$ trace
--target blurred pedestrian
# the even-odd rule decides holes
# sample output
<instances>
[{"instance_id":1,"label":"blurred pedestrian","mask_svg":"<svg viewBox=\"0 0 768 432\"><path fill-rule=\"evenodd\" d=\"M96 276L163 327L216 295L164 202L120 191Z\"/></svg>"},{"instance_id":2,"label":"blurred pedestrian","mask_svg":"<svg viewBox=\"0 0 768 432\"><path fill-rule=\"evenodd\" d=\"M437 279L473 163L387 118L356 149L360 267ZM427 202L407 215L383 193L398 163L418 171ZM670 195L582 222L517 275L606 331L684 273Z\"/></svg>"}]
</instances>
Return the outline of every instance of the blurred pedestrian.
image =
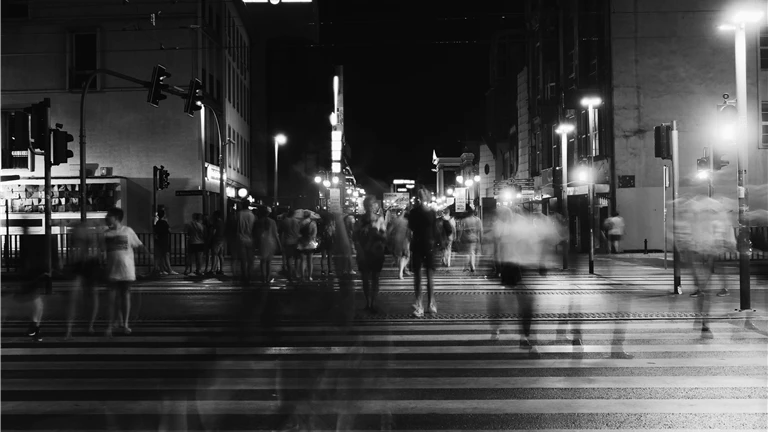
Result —
<instances>
[{"instance_id":1,"label":"blurred pedestrian","mask_svg":"<svg viewBox=\"0 0 768 432\"><path fill-rule=\"evenodd\" d=\"M277 231L277 227L276 222L268 216L271 212L271 207L260 207L258 211L258 219L256 223L256 229L259 240L260 266L263 283L271 283L274 279L271 274L271 261L276 253L280 248L280 240Z\"/></svg>"},{"instance_id":2,"label":"blurred pedestrian","mask_svg":"<svg viewBox=\"0 0 768 432\"><path fill-rule=\"evenodd\" d=\"M97 287L103 276L100 255L97 240L97 234L91 223L87 221L75 226L72 232L73 243L75 250L75 272L77 281L70 294L70 301L66 335L65 339L69 340L73 339L72 330L78 304L81 299L90 304L90 318L88 328L88 334L95 334L94 324L99 310L99 299Z\"/></svg>"},{"instance_id":3,"label":"blurred pedestrian","mask_svg":"<svg viewBox=\"0 0 768 432\"><path fill-rule=\"evenodd\" d=\"M115 312L119 307L123 321L120 324L126 334L130 334L129 319L131 307L131 286L135 279L134 249L142 249L144 253L149 254L143 244L138 238L134 230L122 223L124 215L123 209L117 208L111 208L107 213L105 220L108 228L104 235L104 245L106 253L106 268L105 268L109 291L108 290L109 300L108 325L105 335L111 338L113 329Z\"/></svg>"},{"instance_id":4,"label":"blurred pedestrian","mask_svg":"<svg viewBox=\"0 0 768 432\"><path fill-rule=\"evenodd\" d=\"M250 284L254 257L254 241L256 218L250 210L247 201L241 201L238 205L238 211L235 216L236 242L236 255L240 265L240 281L245 285Z\"/></svg>"},{"instance_id":5,"label":"blurred pedestrian","mask_svg":"<svg viewBox=\"0 0 768 432\"><path fill-rule=\"evenodd\" d=\"M334 247L334 243L336 227L336 222L332 214L326 210L318 208L318 213L320 214L320 218L318 221L319 243L319 250L321 254L320 264L321 268L321 276L332 275L332 268L331 264ZM326 270L326 264L327 266L327 273Z\"/></svg>"},{"instance_id":6,"label":"blurred pedestrian","mask_svg":"<svg viewBox=\"0 0 768 432\"><path fill-rule=\"evenodd\" d=\"M434 292L433 276L435 265L435 251L438 241L437 218L434 210L429 208L430 194L426 188L422 187L418 190L416 204L409 213L408 220L408 226L412 233L411 250L411 256L414 275L414 281L415 301L413 305L413 316L420 317L424 316L423 299L421 288L421 269L424 268L426 273L429 313L437 314L437 307Z\"/></svg>"},{"instance_id":7,"label":"blurred pedestrian","mask_svg":"<svg viewBox=\"0 0 768 432\"><path fill-rule=\"evenodd\" d=\"M362 277L363 289L366 299L366 310L373 313L377 313L376 302L379 289L379 280L385 256L386 240L386 226L384 217L379 214L379 204L374 196L368 195L364 200L363 205L365 212L358 220L355 227L353 238L357 254L357 264Z\"/></svg>"},{"instance_id":8,"label":"blurred pedestrian","mask_svg":"<svg viewBox=\"0 0 768 432\"><path fill-rule=\"evenodd\" d=\"M173 270L170 264L170 257L171 235L170 227L166 218L166 213L164 209L160 209L157 213L158 220L156 222L153 229L155 244L154 252L156 267L159 271L159 275L179 274Z\"/></svg>"},{"instance_id":9,"label":"blurred pedestrian","mask_svg":"<svg viewBox=\"0 0 768 432\"><path fill-rule=\"evenodd\" d=\"M403 279L406 276L411 276L406 267L410 259L410 240L411 234L408 225L408 221L405 216L405 212L400 209L392 219L388 228L389 232L388 236L394 258L399 270L399 279Z\"/></svg>"},{"instance_id":10,"label":"blurred pedestrian","mask_svg":"<svg viewBox=\"0 0 768 432\"><path fill-rule=\"evenodd\" d=\"M607 233L610 244L610 252L616 254L620 253L620 242L625 230L625 223L623 218L618 214L620 213L614 211L612 217L606 219L604 223L604 229Z\"/></svg>"},{"instance_id":11,"label":"blurred pedestrian","mask_svg":"<svg viewBox=\"0 0 768 432\"><path fill-rule=\"evenodd\" d=\"M194 258L195 268L195 275L202 277L201 268L203 253L205 252L206 238L205 228L202 222L202 213L193 213L193 220L188 224L186 230L188 239L189 255L189 269L191 272L191 262ZM189 274L186 270L184 274Z\"/></svg>"},{"instance_id":12,"label":"blurred pedestrian","mask_svg":"<svg viewBox=\"0 0 768 432\"><path fill-rule=\"evenodd\" d=\"M300 281L313 281L313 256L318 246L317 237L317 225L316 220L320 217L309 210L303 210L303 219L299 222L300 226L299 230L300 236L297 248L300 255Z\"/></svg>"},{"instance_id":13,"label":"blurred pedestrian","mask_svg":"<svg viewBox=\"0 0 768 432\"><path fill-rule=\"evenodd\" d=\"M287 279L291 281L298 276L297 269L299 262L298 245L300 237L300 221L303 217L303 211L297 209L288 211L283 220L282 227L283 235L281 241L282 247L282 251L287 267Z\"/></svg>"},{"instance_id":14,"label":"blurred pedestrian","mask_svg":"<svg viewBox=\"0 0 768 432\"><path fill-rule=\"evenodd\" d=\"M482 222L478 216L477 218L477 209L472 209L469 216L463 220L460 240L468 254L468 269L473 274L475 273L477 264L477 255L479 254L482 241L483 227Z\"/></svg>"},{"instance_id":15,"label":"blurred pedestrian","mask_svg":"<svg viewBox=\"0 0 768 432\"><path fill-rule=\"evenodd\" d=\"M224 253L226 238L226 228L221 211L215 211L212 216L210 240L211 267L210 272L219 275L223 275L223 269Z\"/></svg>"},{"instance_id":16,"label":"blurred pedestrian","mask_svg":"<svg viewBox=\"0 0 768 432\"><path fill-rule=\"evenodd\" d=\"M450 213L449 209L446 208L437 222L438 224L438 229L441 235L440 240L443 254L442 255L442 264L450 269L451 265L452 251L456 230L456 222Z\"/></svg>"}]
</instances>

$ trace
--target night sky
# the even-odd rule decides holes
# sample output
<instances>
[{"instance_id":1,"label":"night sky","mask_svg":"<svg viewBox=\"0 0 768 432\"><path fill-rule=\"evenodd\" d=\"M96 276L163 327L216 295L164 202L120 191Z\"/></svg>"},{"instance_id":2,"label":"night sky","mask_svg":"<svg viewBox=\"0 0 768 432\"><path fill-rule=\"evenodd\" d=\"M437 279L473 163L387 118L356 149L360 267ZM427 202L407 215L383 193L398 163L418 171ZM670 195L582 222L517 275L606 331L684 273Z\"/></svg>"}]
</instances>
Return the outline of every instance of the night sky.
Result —
<instances>
[{"instance_id":1,"label":"night sky","mask_svg":"<svg viewBox=\"0 0 768 432\"><path fill-rule=\"evenodd\" d=\"M330 147L328 116L332 108L331 82L334 64L343 64L345 79L345 128L347 142L352 151L351 166L358 180L369 192L379 193L393 178L406 177L429 184L434 183L431 160L432 151L460 154L462 140L478 140L485 131L485 94L489 89L489 59L490 41L497 30L522 26L522 2L488 0L458 3L426 1L382 4L371 9L372 2L348 0L319 0L318 6L320 18L319 44L312 45L300 40L284 40L271 47L268 86L269 128L292 137L292 146L281 151L281 168L298 160L312 146ZM280 184L286 191L302 187L298 184L290 186L285 181L301 182L281 172Z\"/></svg>"}]
</instances>

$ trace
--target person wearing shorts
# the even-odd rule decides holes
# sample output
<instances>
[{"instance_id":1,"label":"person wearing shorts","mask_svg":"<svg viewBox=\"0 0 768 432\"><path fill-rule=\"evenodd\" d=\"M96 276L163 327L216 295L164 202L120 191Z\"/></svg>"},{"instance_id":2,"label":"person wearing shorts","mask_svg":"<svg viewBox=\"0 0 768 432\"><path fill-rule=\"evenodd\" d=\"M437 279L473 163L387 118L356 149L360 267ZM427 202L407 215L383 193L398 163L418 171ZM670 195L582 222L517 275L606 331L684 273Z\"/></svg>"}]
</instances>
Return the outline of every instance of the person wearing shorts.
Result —
<instances>
[{"instance_id":1,"label":"person wearing shorts","mask_svg":"<svg viewBox=\"0 0 768 432\"><path fill-rule=\"evenodd\" d=\"M105 271L109 289L109 309L108 313L109 321L105 336L112 337L115 311L119 306L123 321L118 324L124 329L124 334L130 334L129 319L131 304L131 285L136 280L135 272L134 249L142 249L145 254L149 253L137 236L133 229L122 224L124 213L119 207L108 210L105 220L108 228L104 235L104 247L106 255L106 267Z\"/></svg>"}]
</instances>

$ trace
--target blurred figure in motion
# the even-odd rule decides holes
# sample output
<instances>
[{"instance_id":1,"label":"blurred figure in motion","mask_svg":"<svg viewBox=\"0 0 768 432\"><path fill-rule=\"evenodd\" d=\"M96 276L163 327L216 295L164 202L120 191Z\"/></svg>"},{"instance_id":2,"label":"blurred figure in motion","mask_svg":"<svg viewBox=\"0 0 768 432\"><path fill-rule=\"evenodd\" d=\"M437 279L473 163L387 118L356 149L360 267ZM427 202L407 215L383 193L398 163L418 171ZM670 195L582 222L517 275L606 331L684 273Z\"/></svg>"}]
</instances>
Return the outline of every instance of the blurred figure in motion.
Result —
<instances>
[{"instance_id":1,"label":"blurred figure in motion","mask_svg":"<svg viewBox=\"0 0 768 432\"><path fill-rule=\"evenodd\" d=\"M464 246L468 254L468 265L469 271L473 274L475 273L477 262L477 257L480 252L480 246L482 243L483 225L481 220L477 215L477 209L472 209L469 216L465 218L463 222L460 241Z\"/></svg>"},{"instance_id":2,"label":"blurred figure in motion","mask_svg":"<svg viewBox=\"0 0 768 432\"><path fill-rule=\"evenodd\" d=\"M353 240L357 253L357 264L362 277L363 289L366 299L366 310L372 313L377 313L376 301L379 290L379 280L385 258L386 238L386 224L383 216L379 214L379 205L374 195L368 195L364 200L363 204L365 212L357 221L353 236Z\"/></svg>"},{"instance_id":3,"label":"blurred figure in motion","mask_svg":"<svg viewBox=\"0 0 768 432\"><path fill-rule=\"evenodd\" d=\"M435 267L435 250L440 237L437 227L435 211L429 208L430 194L428 190L422 186L418 189L416 205L411 210L408 217L408 226L413 235L411 243L411 256L414 275L414 283L415 301L413 305L413 315L417 317L423 317L424 313L421 285L421 269L424 268L426 273L429 313L437 314L437 307L434 292L433 276Z\"/></svg>"},{"instance_id":4,"label":"blurred figure in motion","mask_svg":"<svg viewBox=\"0 0 768 432\"><path fill-rule=\"evenodd\" d=\"M392 219L388 227L389 232L388 236L395 261L399 269L399 279L403 279L405 275L410 277L410 272L406 270L410 256L410 232L408 228L408 221L405 216L405 212L400 209Z\"/></svg>"},{"instance_id":5,"label":"blurred figure in motion","mask_svg":"<svg viewBox=\"0 0 768 432\"><path fill-rule=\"evenodd\" d=\"M210 271L211 274L223 275L224 250L226 239L226 228L221 211L215 211L212 216L211 226L210 241L211 266Z\"/></svg>"},{"instance_id":6,"label":"blurred figure in motion","mask_svg":"<svg viewBox=\"0 0 768 432\"><path fill-rule=\"evenodd\" d=\"M321 276L323 277L332 275L332 268L331 264L334 247L334 243L336 227L336 222L332 214L326 210L318 207L318 212L321 218L318 220L319 242L319 250L321 253L320 263L321 269Z\"/></svg>"},{"instance_id":7,"label":"blurred figure in motion","mask_svg":"<svg viewBox=\"0 0 768 432\"><path fill-rule=\"evenodd\" d=\"M206 232L205 227L203 224L203 218L201 213L193 213L193 220L188 224L187 229L189 253L188 255L189 259L189 270L191 273L191 263L194 259L195 267L195 275L202 276L201 269L202 260L206 245ZM188 274L186 269L184 274Z\"/></svg>"},{"instance_id":8,"label":"blurred figure in motion","mask_svg":"<svg viewBox=\"0 0 768 432\"><path fill-rule=\"evenodd\" d=\"M82 300L90 304L90 317L88 329L89 334L95 334L94 324L97 317L99 306L99 295L97 289L97 285L100 281L102 275L101 260L97 239L97 234L92 224L87 221L76 225L72 232L73 243L75 248L75 273L78 280L70 293L70 301L65 339L69 340L73 339L72 330L78 303ZM158 223L163 221L164 212L160 209ZM164 263L164 258L160 263Z\"/></svg>"},{"instance_id":9,"label":"blurred figure in motion","mask_svg":"<svg viewBox=\"0 0 768 432\"><path fill-rule=\"evenodd\" d=\"M300 220L304 214L299 209L294 210L289 210L285 215L282 222L282 228L283 236L281 240L282 248L282 253L286 265L287 279L291 282L297 275L297 270L299 258L298 251L298 245L300 237Z\"/></svg>"},{"instance_id":10,"label":"blurred figure in motion","mask_svg":"<svg viewBox=\"0 0 768 432\"><path fill-rule=\"evenodd\" d=\"M316 220L320 217L309 210L303 210L303 219L299 222L300 226L299 230L300 236L298 244L298 248L300 256L300 265L299 269L300 275L299 279L302 281L313 281L313 256L318 246L317 237L318 232Z\"/></svg>"},{"instance_id":11,"label":"blurred figure in motion","mask_svg":"<svg viewBox=\"0 0 768 432\"><path fill-rule=\"evenodd\" d=\"M518 208L513 211L505 207L498 207L497 212L497 219L494 228L494 235L497 246L497 258L501 267L501 283L509 288L515 288L522 279L522 268L536 266L540 264L539 240L538 235L530 218L523 216ZM522 294L516 297L518 304L518 311L522 319L522 334L520 338L520 348L531 349L533 354L537 354L530 339L533 313L533 297L527 294Z\"/></svg>"},{"instance_id":12,"label":"blurred figure in motion","mask_svg":"<svg viewBox=\"0 0 768 432\"><path fill-rule=\"evenodd\" d=\"M452 249L455 237L456 227L456 223L453 217L452 217L448 208L446 208L439 217L438 222L438 230L441 234L440 239L443 254L442 257L442 264L449 268L451 267Z\"/></svg>"},{"instance_id":13,"label":"blurred figure in motion","mask_svg":"<svg viewBox=\"0 0 768 432\"><path fill-rule=\"evenodd\" d=\"M356 223L356 219L355 215L351 213L347 213L343 218L347 238L351 239L353 238L354 228ZM353 255L355 254L354 244L351 244L352 249L347 261L343 267L345 272L350 274L355 275L356 273L354 269Z\"/></svg>"},{"instance_id":14,"label":"blurred figure in motion","mask_svg":"<svg viewBox=\"0 0 768 432\"><path fill-rule=\"evenodd\" d=\"M242 201L238 203L238 211L235 216L236 242L236 255L240 265L240 280L243 285L249 285L251 280L254 256L254 236L255 232L256 218L250 210L246 201Z\"/></svg>"},{"instance_id":15,"label":"blurred figure in motion","mask_svg":"<svg viewBox=\"0 0 768 432\"><path fill-rule=\"evenodd\" d=\"M735 234L724 208L720 202L708 197L694 197L681 203L675 235L678 247L685 260L690 266L696 289L690 296L697 298L699 311L702 321L701 331L704 338L713 338L712 334L708 324L708 319L711 297L712 270L715 257L723 252L733 252L737 251ZM724 284L718 296L723 296L728 294Z\"/></svg>"},{"instance_id":16,"label":"blurred figure in motion","mask_svg":"<svg viewBox=\"0 0 768 432\"><path fill-rule=\"evenodd\" d=\"M610 253L616 254L620 253L620 240L623 235L625 227L624 219L620 216L618 212L614 211L612 217L607 218L604 223L604 229L608 236L608 239L610 243Z\"/></svg>"},{"instance_id":17,"label":"blurred figure in motion","mask_svg":"<svg viewBox=\"0 0 768 432\"><path fill-rule=\"evenodd\" d=\"M271 274L271 262L275 254L281 247L279 237L277 231L277 226L275 221L268 216L271 212L271 207L259 207L258 212L258 219L256 223L256 230L259 241L260 265L261 274L263 283L271 283L274 279Z\"/></svg>"},{"instance_id":18,"label":"blurred figure in motion","mask_svg":"<svg viewBox=\"0 0 768 432\"><path fill-rule=\"evenodd\" d=\"M170 264L170 254L171 234L170 227L166 218L166 213L164 209L160 209L157 213L158 219L155 224L153 229L155 244L154 252L155 254L155 263L160 275L179 274L173 270Z\"/></svg>"},{"instance_id":19,"label":"blurred figure in motion","mask_svg":"<svg viewBox=\"0 0 768 432\"><path fill-rule=\"evenodd\" d=\"M108 229L104 234L104 245L106 252L106 270L109 292L108 326L105 335L112 338L115 311L120 307L122 320L120 324L126 334L130 334L129 319L131 308L131 286L135 279L134 249L142 249L145 254L149 253L134 231L129 227L122 224L124 213L121 208L112 208L107 211L106 220Z\"/></svg>"}]
</instances>

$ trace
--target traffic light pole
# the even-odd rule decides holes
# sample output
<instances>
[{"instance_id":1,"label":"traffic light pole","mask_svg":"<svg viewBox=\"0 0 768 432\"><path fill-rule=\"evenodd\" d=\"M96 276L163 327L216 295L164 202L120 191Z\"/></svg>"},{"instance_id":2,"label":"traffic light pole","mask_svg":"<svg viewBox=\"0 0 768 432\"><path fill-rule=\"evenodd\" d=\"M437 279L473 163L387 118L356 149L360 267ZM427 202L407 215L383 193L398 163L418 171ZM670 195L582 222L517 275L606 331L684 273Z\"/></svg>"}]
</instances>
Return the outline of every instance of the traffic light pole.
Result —
<instances>
[{"instance_id":1,"label":"traffic light pole","mask_svg":"<svg viewBox=\"0 0 768 432\"><path fill-rule=\"evenodd\" d=\"M748 128L747 115L747 101L746 26L744 22L737 24L735 39L735 62L738 124L736 131L738 141L736 146L737 154L737 182L738 204L738 217L739 229L738 244L740 276L740 309L743 311L751 309L750 280L750 260L749 227L747 226L746 213L748 209L747 173L748 161L748 146L746 132Z\"/></svg>"},{"instance_id":2,"label":"traffic light pole","mask_svg":"<svg viewBox=\"0 0 768 432\"><path fill-rule=\"evenodd\" d=\"M670 139L672 150L672 215L673 227L678 222L676 211L679 195L679 151L677 123L674 119L671 123ZM673 234L673 278L674 294L682 294L680 267L680 257L676 239Z\"/></svg>"},{"instance_id":3,"label":"traffic light pole","mask_svg":"<svg viewBox=\"0 0 768 432\"><path fill-rule=\"evenodd\" d=\"M51 206L52 196L51 188L52 179L51 170L52 166L51 159L51 143L49 137L44 143L44 183L45 205L44 210L45 242L44 248L45 258L45 265L47 276L45 279L46 287L46 294L52 293L52 252L52 228L51 224L52 216L52 210ZM46 136L50 137L50 131L46 131ZM48 104L48 108L51 107L47 98Z\"/></svg>"},{"instance_id":4,"label":"traffic light pole","mask_svg":"<svg viewBox=\"0 0 768 432\"><path fill-rule=\"evenodd\" d=\"M80 211L81 222L85 222L87 217L86 200L86 142L85 101L88 90L94 78L101 74L112 76L141 85L146 88L151 88L151 82L139 79L117 72L107 69L97 69L89 75L84 84L81 95L80 110L80 139L79 143L80 161L80 189L79 193ZM167 93L182 97L186 96L187 92L176 90L172 88L162 90ZM46 163L50 163L48 158Z\"/></svg>"}]
</instances>

